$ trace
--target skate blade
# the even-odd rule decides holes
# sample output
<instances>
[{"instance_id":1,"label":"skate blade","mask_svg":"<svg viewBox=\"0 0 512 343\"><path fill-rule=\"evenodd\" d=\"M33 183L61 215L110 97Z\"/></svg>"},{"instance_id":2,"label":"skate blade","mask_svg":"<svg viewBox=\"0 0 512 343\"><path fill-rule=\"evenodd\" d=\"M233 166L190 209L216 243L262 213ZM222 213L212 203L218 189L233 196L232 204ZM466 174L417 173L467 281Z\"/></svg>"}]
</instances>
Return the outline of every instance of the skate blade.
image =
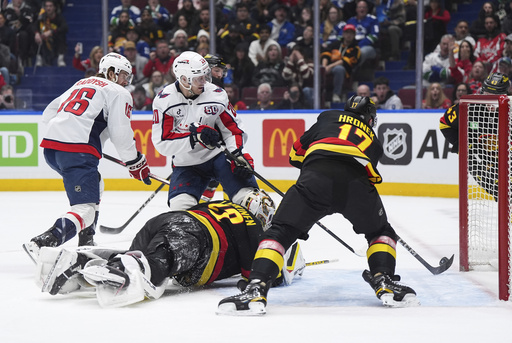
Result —
<instances>
[{"instance_id":1,"label":"skate blade","mask_svg":"<svg viewBox=\"0 0 512 343\"><path fill-rule=\"evenodd\" d=\"M24 243L22 246L24 250L33 262L37 265L37 260L39 255L39 251L40 249L35 242L28 242L28 243Z\"/></svg>"},{"instance_id":2,"label":"skate blade","mask_svg":"<svg viewBox=\"0 0 512 343\"><path fill-rule=\"evenodd\" d=\"M420 303L415 294L406 294L402 300L403 301L395 301L393 298L393 294L386 294L381 296L381 300L384 306L389 307L398 308L411 307L415 307L420 306Z\"/></svg>"},{"instance_id":3,"label":"skate blade","mask_svg":"<svg viewBox=\"0 0 512 343\"><path fill-rule=\"evenodd\" d=\"M240 316L260 316L266 314L266 307L263 303L259 302L253 302L248 304L249 310L237 310L235 303L225 303L218 306L216 313L217 315Z\"/></svg>"}]
</instances>

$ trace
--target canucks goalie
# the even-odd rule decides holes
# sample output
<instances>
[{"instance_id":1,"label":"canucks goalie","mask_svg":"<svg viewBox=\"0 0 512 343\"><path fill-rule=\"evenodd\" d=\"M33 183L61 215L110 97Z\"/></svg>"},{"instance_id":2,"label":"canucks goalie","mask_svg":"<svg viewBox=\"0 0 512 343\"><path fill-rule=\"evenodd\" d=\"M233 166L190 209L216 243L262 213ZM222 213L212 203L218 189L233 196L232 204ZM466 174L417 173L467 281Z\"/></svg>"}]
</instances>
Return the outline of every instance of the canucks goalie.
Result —
<instances>
[{"instance_id":1,"label":"canucks goalie","mask_svg":"<svg viewBox=\"0 0 512 343\"><path fill-rule=\"evenodd\" d=\"M242 206L226 201L217 201L200 204L186 211L173 211L161 214L149 220L136 235L128 251L122 251L97 247L84 247L70 250L58 248L42 248L38 262L37 281L42 287L42 291L53 295L94 289L99 303L103 307L115 307L128 305L148 298L157 300L163 293L170 278L183 287L204 285L239 274L247 278L261 235L267 228L275 210L273 200L263 190L255 190L246 196ZM305 266L300 249L296 246L289 250L296 271L283 273L279 282L291 283L294 276L301 273Z\"/></svg>"}]
</instances>

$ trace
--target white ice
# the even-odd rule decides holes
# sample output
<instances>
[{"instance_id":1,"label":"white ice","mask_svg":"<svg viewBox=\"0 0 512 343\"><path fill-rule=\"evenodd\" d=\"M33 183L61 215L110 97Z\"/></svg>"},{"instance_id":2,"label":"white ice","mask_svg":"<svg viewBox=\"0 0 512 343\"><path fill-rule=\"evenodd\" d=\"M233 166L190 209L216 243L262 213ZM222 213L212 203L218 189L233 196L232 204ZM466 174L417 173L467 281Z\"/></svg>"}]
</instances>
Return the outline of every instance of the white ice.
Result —
<instances>
[{"instance_id":1,"label":"white ice","mask_svg":"<svg viewBox=\"0 0 512 343\"><path fill-rule=\"evenodd\" d=\"M51 295L41 292L34 282L35 266L21 248L22 244L48 228L59 215L69 209L65 192L2 192L0 199L1 234L0 239L0 294L4 297L0 303L0 343L34 342L219 342L354 342L511 342L512 303L497 300L497 272L459 272L458 257L458 199L383 196L383 200L391 223L400 236L433 266L438 266L440 258L455 255L455 261L452 267L441 275L434 276L401 246L397 247L397 273L402 276L402 281L414 288L422 305L415 308L385 309L360 274L367 267L366 260L353 254L317 226L310 231L310 239L301 244L307 262L328 259L340 259L337 263L307 267L302 277L290 286L271 289L268 299L267 314L261 317L229 317L215 315L217 304L222 298L237 293L235 277L202 289L182 289L172 286L159 300L142 302L125 308L102 309L94 297L81 297L74 295ZM105 192L101 205L100 224L119 227L142 205L152 191L142 192ZM151 217L167 210L165 192L160 192L120 235L96 234L98 244L126 249L137 230ZM356 249L364 248L364 239L353 232L348 222L338 214L320 220L324 225ZM77 245L76 237L65 246Z\"/></svg>"}]
</instances>

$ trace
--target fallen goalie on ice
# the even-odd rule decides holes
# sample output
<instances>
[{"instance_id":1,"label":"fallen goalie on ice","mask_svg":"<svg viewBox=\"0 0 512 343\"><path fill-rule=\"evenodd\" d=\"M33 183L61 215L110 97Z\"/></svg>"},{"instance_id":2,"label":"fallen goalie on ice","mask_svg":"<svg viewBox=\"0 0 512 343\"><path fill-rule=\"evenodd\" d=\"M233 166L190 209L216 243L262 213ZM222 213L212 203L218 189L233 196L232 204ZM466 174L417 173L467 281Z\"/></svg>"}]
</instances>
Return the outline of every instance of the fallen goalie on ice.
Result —
<instances>
[{"instance_id":1,"label":"fallen goalie on ice","mask_svg":"<svg viewBox=\"0 0 512 343\"><path fill-rule=\"evenodd\" d=\"M162 296L170 279L184 287L208 285L214 281L228 278L240 274L247 277L262 234L267 227L275 209L271 198L263 191L256 191L247 196L245 207L225 201L219 201L199 204L187 211L167 212L150 219L136 235L129 249L125 251L94 246L73 248L56 248L44 247L38 252L36 279L42 291L53 295L89 291L95 293L101 307L118 307L128 305L148 299L157 299ZM291 284L294 277L301 275L306 266L299 246L297 242L288 250L283 271L275 284ZM246 286L241 282L241 287Z\"/></svg>"}]
</instances>

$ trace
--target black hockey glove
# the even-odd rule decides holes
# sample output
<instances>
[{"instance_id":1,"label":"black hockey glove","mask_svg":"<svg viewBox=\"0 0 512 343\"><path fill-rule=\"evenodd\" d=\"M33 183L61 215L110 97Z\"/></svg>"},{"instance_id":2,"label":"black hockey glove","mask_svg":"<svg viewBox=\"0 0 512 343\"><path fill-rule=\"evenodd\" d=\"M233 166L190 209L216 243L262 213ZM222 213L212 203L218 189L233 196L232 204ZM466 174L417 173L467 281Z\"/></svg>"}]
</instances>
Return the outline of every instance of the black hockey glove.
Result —
<instances>
[{"instance_id":1,"label":"black hockey glove","mask_svg":"<svg viewBox=\"0 0 512 343\"><path fill-rule=\"evenodd\" d=\"M242 154L242 152L238 149L232 152L236 159L231 161L231 169L234 174L243 178L249 178L252 176L254 168L254 162L252 157L247 153Z\"/></svg>"},{"instance_id":2,"label":"black hockey glove","mask_svg":"<svg viewBox=\"0 0 512 343\"><path fill-rule=\"evenodd\" d=\"M201 125L198 123L192 123L189 128L191 140L191 145L193 149L196 142L200 143L204 147L212 151L214 148L219 146L220 135L218 131L211 127L206 125Z\"/></svg>"}]
</instances>

